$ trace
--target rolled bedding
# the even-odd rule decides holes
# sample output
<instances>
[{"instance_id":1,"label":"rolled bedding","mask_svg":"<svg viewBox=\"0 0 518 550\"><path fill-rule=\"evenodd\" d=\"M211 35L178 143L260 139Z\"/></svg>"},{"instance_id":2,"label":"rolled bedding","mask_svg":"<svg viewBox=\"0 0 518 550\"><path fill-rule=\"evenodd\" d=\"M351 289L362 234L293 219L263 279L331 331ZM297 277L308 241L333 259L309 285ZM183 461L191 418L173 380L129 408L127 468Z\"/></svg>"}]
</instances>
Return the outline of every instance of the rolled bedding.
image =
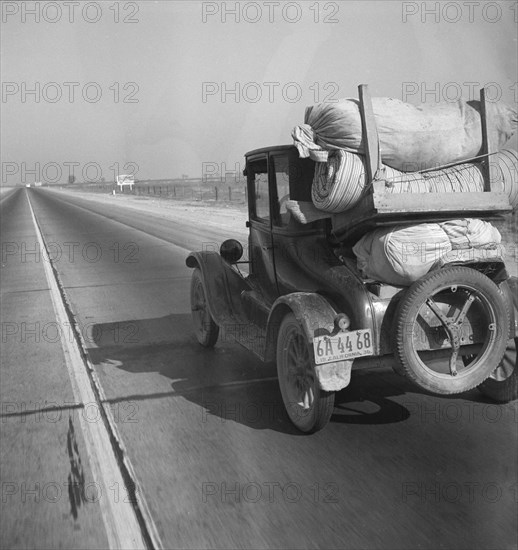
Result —
<instances>
[{"instance_id":1,"label":"rolled bedding","mask_svg":"<svg viewBox=\"0 0 518 550\"><path fill-rule=\"evenodd\" d=\"M312 187L312 201L316 208L325 212L338 213L346 211L354 207L366 192L368 184L364 157L342 150L337 150L330 153L326 162L317 162ZM477 163L464 163L443 169L424 172L405 173L383 165L377 179L385 180L385 193L443 193L480 192L484 190L484 180L481 165ZM496 189L507 194L514 209L518 206L518 153L513 150L502 150L490 157L490 168Z\"/></svg>"}]
</instances>

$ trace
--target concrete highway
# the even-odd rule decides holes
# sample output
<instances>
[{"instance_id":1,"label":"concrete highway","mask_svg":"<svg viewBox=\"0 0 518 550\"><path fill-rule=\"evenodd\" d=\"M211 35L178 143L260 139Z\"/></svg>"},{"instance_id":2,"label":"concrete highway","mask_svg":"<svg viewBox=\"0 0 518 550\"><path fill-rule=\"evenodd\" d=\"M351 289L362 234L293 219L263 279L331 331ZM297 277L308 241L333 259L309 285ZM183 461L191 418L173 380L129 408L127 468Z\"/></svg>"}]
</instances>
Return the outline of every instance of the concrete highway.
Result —
<instances>
[{"instance_id":1,"label":"concrete highway","mask_svg":"<svg viewBox=\"0 0 518 550\"><path fill-rule=\"evenodd\" d=\"M2 253L1 279L2 333L1 370L1 538L2 548L122 548L133 547L192 548L502 549L517 548L518 524L518 412L516 404L495 405L476 391L447 398L427 395L388 369L354 372L350 387L338 394L332 421L323 431L306 437L295 430L284 411L273 364L265 365L234 342L219 342L213 350L203 349L193 336L189 298L190 270L184 263L189 249L206 241L223 240L224 233L205 232L202 214L188 223L144 211L140 212L43 189L18 189L2 195L0 204ZM51 264L46 257L38 238L44 240Z\"/></svg>"}]
</instances>

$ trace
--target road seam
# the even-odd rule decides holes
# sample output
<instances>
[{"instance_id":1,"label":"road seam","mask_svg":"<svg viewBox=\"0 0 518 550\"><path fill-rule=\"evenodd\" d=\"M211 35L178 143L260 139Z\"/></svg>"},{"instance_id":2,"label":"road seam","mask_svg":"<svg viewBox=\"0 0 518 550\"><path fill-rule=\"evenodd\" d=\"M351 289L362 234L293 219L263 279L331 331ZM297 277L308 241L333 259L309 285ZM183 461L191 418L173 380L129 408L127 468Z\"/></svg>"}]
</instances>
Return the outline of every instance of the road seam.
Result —
<instances>
[{"instance_id":1,"label":"road seam","mask_svg":"<svg viewBox=\"0 0 518 550\"><path fill-rule=\"evenodd\" d=\"M163 548L155 525L123 443L118 433L112 413L109 407L103 390L86 352L86 347L69 303L58 273L51 261L28 194L26 193L30 211L43 258L43 264L56 317L59 322L64 323L69 322L73 329L75 339L62 338L61 343L75 398L78 403L95 403L101 413L101 421L87 422L81 414L79 418L95 482L103 489L99 501L110 548L123 550L140 548L157 549ZM126 489L127 498L115 498L114 486Z\"/></svg>"}]
</instances>

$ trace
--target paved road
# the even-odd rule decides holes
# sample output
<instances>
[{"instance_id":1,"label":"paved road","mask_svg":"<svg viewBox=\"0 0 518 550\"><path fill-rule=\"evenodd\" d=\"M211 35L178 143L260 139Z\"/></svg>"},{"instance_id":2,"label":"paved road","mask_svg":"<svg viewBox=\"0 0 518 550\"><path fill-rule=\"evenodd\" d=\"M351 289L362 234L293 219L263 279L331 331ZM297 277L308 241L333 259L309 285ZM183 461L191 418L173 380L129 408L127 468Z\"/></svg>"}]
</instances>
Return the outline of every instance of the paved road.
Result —
<instances>
[{"instance_id":1,"label":"paved road","mask_svg":"<svg viewBox=\"0 0 518 550\"><path fill-rule=\"evenodd\" d=\"M517 405L495 406L475 391L448 399L422 394L388 369L353 374L352 386L339 394L330 426L317 434L305 437L294 430L284 412L273 365L265 365L233 342L221 342L210 352L197 345L190 326L189 288L190 270L184 266L186 234L199 236L202 220L196 220L191 228L162 218L159 223L148 213L138 214L47 191L21 189L2 201L2 243L15 243L2 263L2 322L20 326L24 319L51 327L52 309L40 259L24 254L34 246L34 233L27 199L28 195L88 354L103 391L156 532L164 548L345 548L356 549L517 548L517 509ZM42 328L40 342L22 340L21 334L6 334L2 354L2 470L3 496L2 543L5 548L58 546L77 548L103 547L106 542L102 526L102 503L86 501L73 512L67 495L56 504L42 497L39 502L4 493L5 481L20 486L23 480L54 479L74 471L65 450L70 416L96 411L63 409L69 386L60 348ZM31 425L22 404L46 399L58 403L64 419L52 424L48 419ZM76 422L77 453L87 481L91 477ZM115 487L109 498L124 498L126 489Z\"/></svg>"}]
</instances>

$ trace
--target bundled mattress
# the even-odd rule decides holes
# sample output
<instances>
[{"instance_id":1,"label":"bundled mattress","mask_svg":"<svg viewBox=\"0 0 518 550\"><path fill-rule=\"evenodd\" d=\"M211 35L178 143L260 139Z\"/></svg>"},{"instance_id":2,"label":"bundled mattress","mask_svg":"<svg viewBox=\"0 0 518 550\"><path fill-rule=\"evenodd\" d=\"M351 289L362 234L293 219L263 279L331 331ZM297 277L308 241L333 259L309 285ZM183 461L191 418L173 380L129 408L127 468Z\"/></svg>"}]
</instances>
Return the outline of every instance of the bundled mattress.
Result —
<instances>
[{"instance_id":1,"label":"bundled mattress","mask_svg":"<svg viewBox=\"0 0 518 550\"><path fill-rule=\"evenodd\" d=\"M392 98L373 97L372 104L378 131L382 163L403 172L415 172L437 167L446 164L466 161L480 154L482 145L480 102L463 100L416 106ZM306 108L304 124L293 129L292 136L301 157L309 157L321 162L327 160L328 152L339 149L363 155L362 126L358 99L343 99L333 103L322 103ZM489 123L490 139L497 149L502 148L515 131L518 123L518 112L503 102L487 102L486 106Z\"/></svg>"},{"instance_id":2,"label":"bundled mattress","mask_svg":"<svg viewBox=\"0 0 518 550\"><path fill-rule=\"evenodd\" d=\"M343 212L355 206L366 191L368 184L364 157L342 150L338 150L330 152L326 162L317 162L312 188L312 200L316 208L327 212L336 213ZM484 190L484 179L480 163L464 163L449 168L424 172L408 173L402 172L388 166L383 166L378 178L385 180L385 193L434 193L479 192ZM490 164L493 182L497 184L495 189L507 193L511 204L515 209L518 204L518 153L512 150L503 150L490 157Z\"/></svg>"},{"instance_id":3,"label":"bundled mattress","mask_svg":"<svg viewBox=\"0 0 518 550\"><path fill-rule=\"evenodd\" d=\"M353 249L357 259L358 268L364 277L398 286L408 286L432 270L454 261L481 259L501 259L501 236L497 229L489 223L476 219L460 219L439 223L426 223L415 225L402 225L389 228L377 229L366 234L357 242Z\"/></svg>"}]
</instances>

